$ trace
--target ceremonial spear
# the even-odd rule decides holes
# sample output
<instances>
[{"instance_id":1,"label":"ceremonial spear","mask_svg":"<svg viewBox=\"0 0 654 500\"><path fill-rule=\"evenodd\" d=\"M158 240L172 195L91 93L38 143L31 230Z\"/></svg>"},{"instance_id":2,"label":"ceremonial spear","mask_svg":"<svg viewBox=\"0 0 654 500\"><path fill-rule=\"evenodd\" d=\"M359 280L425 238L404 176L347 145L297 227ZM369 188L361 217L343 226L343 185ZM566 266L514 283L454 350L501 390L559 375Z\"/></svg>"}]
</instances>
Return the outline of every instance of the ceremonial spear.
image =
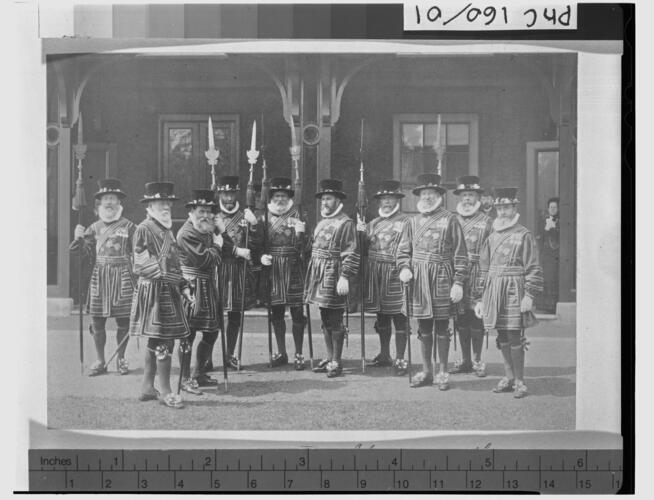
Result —
<instances>
[{"instance_id":1,"label":"ceremonial spear","mask_svg":"<svg viewBox=\"0 0 654 500\"><path fill-rule=\"evenodd\" d=\"M83 184L83 178L82 171L83 167L82 162L85 158L87 147L83 142L83 132L82 115L80 111L77 126L77 144L73 147L75 156L77 161L78 176L76 182L76 189L75 194L72 200L72 209L78 212L78 225L82 225L82 208L87 205L86 197ZM83 305L84 293L82 287L83 253L80 247L78 262L78 283L79 305L79 345L80 365L81 373L83 373L84 359L83 336Z\"/></svg>"},{"instance_id":2,"label":"ceremonial spear","mask_svg":"<svg viewBox=\"0 0 654 500\"><path fill-rule=\"evenodd\" d=\"M293 116L290 116L291 136L291 144L290 151L295 175L293 183L295 198L295 202L297 206L299 216L301 221L305 218L302 209L302 200L303 196L302 181L300 174L299 162L302 148L297 143L294 129ZM310 310L310 305L307 301L305 305L307 320L307 330L309 345L310 367L313 371L313 355L312 332L312 328ZM299 258L301 268L306 271L304 259L304 246L300 249ZM306 238L306 229L305 236Z\"/></svg>"},{"instance_id":3,"label":"ceremonial spear","mask_svg":"<svg viewBox=\"0 0 654 500\"><path fill-rule=\"evenodd\" d=\"M360 259L359 273L360 281L360 306L361 328L361 350L362 372L365 372L365 325L364 302L364 284L365 274L364 270L365 262L365 256L363 251L365 234L364 232L358 232ZM361 122L360 149L360 177L358 187L357 209L360 220L365 223L367 205L367 201L364 178L363 144L364 120L362 117Z\"/></svg>"},{"instance_id":4,"label":"ceremonial spear","mask_svg":"<svg viewBox=\"0 0 654 500\"><path fill-rule=\"evenodd\" d=\"M268 252L269 237L268 230L269 215L268 210L268 206L270 194L270 180L267 174L267 166L265 158L265 133L264 117L262 112L261 117L261 138L262 176L262 185L259 203L260 209L264 211L264 253ZM272 271L271 267L266 266L265 274L266 284L266 289L268 338L269 360L269 366L272 367L272 322L271 299L271 277Z\"/></svg>"},{"instance_id":5,"label":"ceremonial spear","mask_svg":"<svg viewBox=\"0 0 654 500\"><path fill-rule=\"evenodd\" d=\"M256 150L256 121L254 121L252 130L251 147L247 152L249 166L249 178L246 191L246 208L252 210L255 204L254 199L253 170L260 152ZM242 344L244 327L245 305L245 292L247 277L247 260L243 261L243 271L241 295L241 317L239 334L238 339L238 369L240 372L242 349ZM246 230L245 237L245 248L249 247L249 237L250 227L247 221L243 219L244 225Z\"/></svg>"},{"instance_id":6,"label":"ceremonial spear","mask_svg":"<svg viewBox=\"0 0 654 500\"><path fill-rule=\"evenodd\" d=\"M221 345L223 360L223 373L225 389L227 392L228 388L227 352L226 344L222 295L222 283L219 283L220 273L217 268L215 271L216 279L216 285L218 304L217 313L219 310L220 318L219 324L221 331ZM205 156L211 169L211 177L212 179L211 190L215 192L216 188L216 167L220 152L215 148L214 135L211 116L208 119L208 148L205 152Z\"/></svg>"}]
</instances>

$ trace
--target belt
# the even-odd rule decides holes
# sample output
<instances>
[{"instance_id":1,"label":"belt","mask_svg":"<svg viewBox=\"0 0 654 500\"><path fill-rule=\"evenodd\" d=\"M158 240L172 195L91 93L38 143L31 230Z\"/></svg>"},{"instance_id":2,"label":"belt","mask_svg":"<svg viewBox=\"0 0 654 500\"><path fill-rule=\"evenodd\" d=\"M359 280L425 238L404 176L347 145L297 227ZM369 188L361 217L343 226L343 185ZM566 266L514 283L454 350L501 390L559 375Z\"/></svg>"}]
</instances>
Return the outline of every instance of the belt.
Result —
<instances>
[{"instance_id":1,"label":"belt","mask_svg":"<svg viewBox=\"0 0 654 500\"><path fill-rule=\"evenodd\" d=\"M340 258L340 251L335 250L319 249L312 249L312 258L331 259L336 259Z\"/></svg>"},{"instance_id":2,"label":"belt","mask_svg":"<svg viewBox=\"0 0 654 500\"><path fill-rule=\"evenodd\" d=\"M523 266L490 266L489 271L488 270L489 275L498 276L523 276L525 271Z\"/></svg>"},{"instance_id":3,"label":"belt","mask_svg":"<svg viewBox=\"0 0 654 500\"><path fill-rule=\"evenodd\" d=\"M277 246L275 247L271 247L268 249L268 253L273 256L294 256L298 254L297 250L293 247Z\"/></svg>"},{"instance_id":4,"label":"belt","mask_svg":"<svg viewBox=\"0 0 654 500\"><path fill-rule=\"evenodd\" d=\"M468 257L468 258L471 263L475 263L480 261L480 255L478 254L470 254L469 252Z\"/></svg>"},{"instance_id":5,"label":"belt","mask_svg":"<svg viewBox=\"0 0 654 500\"><path fill-rule=\"evenodd\" d=\"M181 276L178 275L174 276L166 275L168 276L162 276L154 279L150 279L142 277L139 277L139 282L142 283L166 282L176 285L179 283Z\"/></svg>"},{"instance_id":6,"label":"belt","mask_svg":"<svg viewBox=\"0 0 654 500\"><path fill-rule=\"evenodd\" d=\"M110 264L115 265L130 264L129 258L124 256L97 256L96 263L101 264Z\"/></svg>"},{"instance_id":7,"label":"belt","mask_svg":"<svg viewBox=\"0 0 654 500\"><path fill-rule=\"evenodd\" d=\"M181 265L181 269L183 276L187 279L202 278L211 279L213 276L213 272L209 271L204 271L197 268L185 266Z\"/></svg>"},{"instance_id":8,"label":"belt","mask_svg":"<svg viewBox=\"0 0 654 500\"><path fill-rule=\"evenodd\" d=\"M375 251L368 251L368 257L372 260L379 262L392 263L394 264L396 260L394 255L388 253Z\"/></svg>"},{"instance_id":9,"label":"belt","mask_svg":"<svg viewBox=\"0 0 654 500\"><path fill-rule=\"evenodd\" d=\"M436 263L447 262L451 261L453 256L450 254L442 254L434 253L419 251L414 251L412 258L415 261L432 262Z\"/></svg>"}]
</instances>

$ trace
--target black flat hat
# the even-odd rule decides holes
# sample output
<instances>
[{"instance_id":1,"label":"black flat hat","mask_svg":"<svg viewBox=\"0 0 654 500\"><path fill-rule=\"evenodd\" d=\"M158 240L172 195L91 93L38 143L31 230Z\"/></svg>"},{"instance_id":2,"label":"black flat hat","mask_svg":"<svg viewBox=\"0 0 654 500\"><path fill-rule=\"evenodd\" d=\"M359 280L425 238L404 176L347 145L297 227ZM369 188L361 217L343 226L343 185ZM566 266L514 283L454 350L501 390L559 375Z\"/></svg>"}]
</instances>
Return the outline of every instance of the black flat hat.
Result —
<instances>
[{"instance_id":1,"label":"black flat hat","mask_svg":"<svg viewBox=\"0 0 654 500\"><path fill-rule=\"evenodd\" d=\"M442 195L446 193L446 189L440 185L441 181L441 176L437 174L431 173L418 174L416 182L416 187L412 191L414 195L419 195L422 190L427 188L434 189Z\"/></svg>"},{"instance_id":2,"label":"black flat hat","mask_svg":"<svg viewBox=\"0 0 654 500\"><path fill-rule=\"evenodd\" d=\"M179 199L173 195L174 184L170 182L151 182L145 184L145 190L146 192L144 196L140 201L144 203L152 201L160 201L164 200L175 201Z\"/></svg>"},{"instance_id":3,"label":"black flat hat","mask_svg":"<svg viewBox=\"0 0 654 500\"><path fill-rule=\"evenodd\" d=\"M240 191L239 180L238 176L222 176L217 180L216 187L216 192L225 192L232 191L236 192Z\"/></svg>"},{"instance_id":4,"label":"black flat hat","mask_svg":"<svg viewBox=\"0 0 654 500\"><path fill-rule=\"evenodd\" d=\"M480 183L479 177L470 175L466 176L462 176L458 177L456 182L457 186L453 193L458 196L461 192L468 191L474 191L481 194L485 191L481 188Z\"/></svg>"},{"instance_id":5,"label":"black flat hat","mask_svg":"<svg viewBox=\"0 0 654 500\"><path fill-rule=\"evenodd\" d=\"M192 194L193 199L186 203L185 207L189 208L191 207L204 206L213 207L217 206L215 199L215 195L212 190L202 189L196 189L192 191L193 195Z\"/></svg>"},{"instance_id":6,"label":"black flat hat","mask_svg":"<svg viewBox=\"0 0 654 500\"><path fill-rule=\"evenodd\" d=\"M380 183L378 191L374 195L375 198L381 198L382 196L389 195L394 196L398 198L402 198L406 196L401 190L401 183L396 180L384 180Z\"/></svg>"},{"instance_id":7,"label":"black flat hat","mask_svg":"<svg viewBox=\"0 0 654 500\"><path fill-rule=\"evenodd\" d=\"M270 181L270 189L269 191L271 198L274 193L278 191L282 191L287 193L289 197L294 197L294 191L292 185L291 179L284 177L273 177Z\"/></svg>"},{"instance_id":8,"label":"black flat hat","mask_svg":"<svg viewBox=\"0 0 654 500\"><path fill-rule=\"evenodd\" d=\"M122 190L122 185L121 181L117 179L108 178L106 179L102 179L98 181L99 190L94 195L94 199L100 199L103 195L108 194L114 194L122 199L126 197L126 194Z\"/></svg>"},{"instance_id":9,"label":"black flat hat","mask_svg":"<svg viewBox=\"0 0 654 500\"><path fill-rule=\"evenodd\" d=\"M495 206L502 205L514 204L519 203L517 196L518 187L499 187L494 189L494 201L493 203Z\"/></svg>"},{"instance_id":10,"label":"black flat hat","mask_svg":"<svg viewBox=\"0 0 654 500\"><path fill-rule=\"evenodd\" d=\"M343 181L336 179L325 179L320 181L319 186L319 191L315 195L316 198L320 198L323 194L330 194L340 198L341 199L345 199L346 195L343 189Z\"/></svg>"}]
</instances>

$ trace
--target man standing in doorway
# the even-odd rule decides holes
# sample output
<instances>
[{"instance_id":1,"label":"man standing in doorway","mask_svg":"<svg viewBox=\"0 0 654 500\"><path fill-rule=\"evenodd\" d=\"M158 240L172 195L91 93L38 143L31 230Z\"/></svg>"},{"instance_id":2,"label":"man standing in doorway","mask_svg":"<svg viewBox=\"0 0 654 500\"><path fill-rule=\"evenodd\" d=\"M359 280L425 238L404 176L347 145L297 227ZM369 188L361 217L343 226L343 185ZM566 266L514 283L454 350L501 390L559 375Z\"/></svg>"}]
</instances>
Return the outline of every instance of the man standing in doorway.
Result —
<instances>
[{"instance_id":1,"label":"man standing in doorway","mask_svg":"<svg viewBox=\"0 0 654 500\"><path fill-rule=\"evenodd\" d=\"M524 356L526 341L523 335L524 329L536 323L532 312L534 296L542 292L543 286L542 270L539 264L537 248L532 233L518 223L519 215L517 211L517 188L496 188L494 204L497 210L498 217L493 223L493 230L480 253L480 272L475 288L475 314L483 320L486 329L498 329L497 345L502 354L505 370L505 376L492 391L498 393L513 392L515 398L523 398L527 393L527 388L524 382Z\"/></svg>"},{"instance_id":2,"label":"man standing in doorway","mask_svg":"<svg viewBox=\"0 0 654 500\"><path fill-rule=\"evenodd\" d=\"M342 181L334 179L320 180L320 190L315 196L320 199L322 219L314 229L311 258L306 275L304 301L319 305L322 323L322 328L328 356L320 362L313 372L326 372L329 378L338 377L342 372L342 353L346 332L343 322L343 315L348 303L347 296L350 290L350 283L357 275L360 257L354 221L343 212L343 201L346 197Z\"/></svg>"},{"instance_id":3,"label":"man standing in doorway","mask_svg":"<svg viewBox=\"0 0 654 500\"><path fill-rule=\"evenodd\" d=\"M401 282L408 283L413 279L412 314L419 321L418 337L421 342L421 351L423 362L423 371L418 373L413 379L412 387L430 386L434 381L432 359L439 362L439 370L435 381L441 391L449 389L449 379L447 368L450 340L449 319L453 312L452 305L462 300L468 262L464 235L456 216L441 206L446 189L440 185L441 179L439 174L424 173L417 177L417 187L413 189L413 194L420 197L417 206L419 213L409 219L404 228L397 259ZM435 329L436 343L433 338Z\"/></svg>"}]
</instances>

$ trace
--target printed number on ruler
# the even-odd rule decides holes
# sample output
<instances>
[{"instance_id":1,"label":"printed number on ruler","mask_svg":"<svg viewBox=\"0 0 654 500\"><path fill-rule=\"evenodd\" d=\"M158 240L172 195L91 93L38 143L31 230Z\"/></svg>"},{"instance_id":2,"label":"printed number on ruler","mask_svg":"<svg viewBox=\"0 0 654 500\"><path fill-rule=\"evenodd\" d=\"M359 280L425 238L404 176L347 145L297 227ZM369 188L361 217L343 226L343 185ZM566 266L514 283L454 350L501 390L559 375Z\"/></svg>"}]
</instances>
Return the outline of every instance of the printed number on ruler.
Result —
<instances>
[{"instance_id":1,"label":"printed number on ruler","mask_svg":"<svg viewBox=\"0 0 654 500\"><path fill-rule=\"evenodd\" d=\"M409 31L423 30L427 31L520 30L551 30L562 29L573 30L577 28L577 3L553 3L549 4L524 2L519 3L509 2L450 0L404 2L404 30Z\"/></svg>"}]
</instances>

